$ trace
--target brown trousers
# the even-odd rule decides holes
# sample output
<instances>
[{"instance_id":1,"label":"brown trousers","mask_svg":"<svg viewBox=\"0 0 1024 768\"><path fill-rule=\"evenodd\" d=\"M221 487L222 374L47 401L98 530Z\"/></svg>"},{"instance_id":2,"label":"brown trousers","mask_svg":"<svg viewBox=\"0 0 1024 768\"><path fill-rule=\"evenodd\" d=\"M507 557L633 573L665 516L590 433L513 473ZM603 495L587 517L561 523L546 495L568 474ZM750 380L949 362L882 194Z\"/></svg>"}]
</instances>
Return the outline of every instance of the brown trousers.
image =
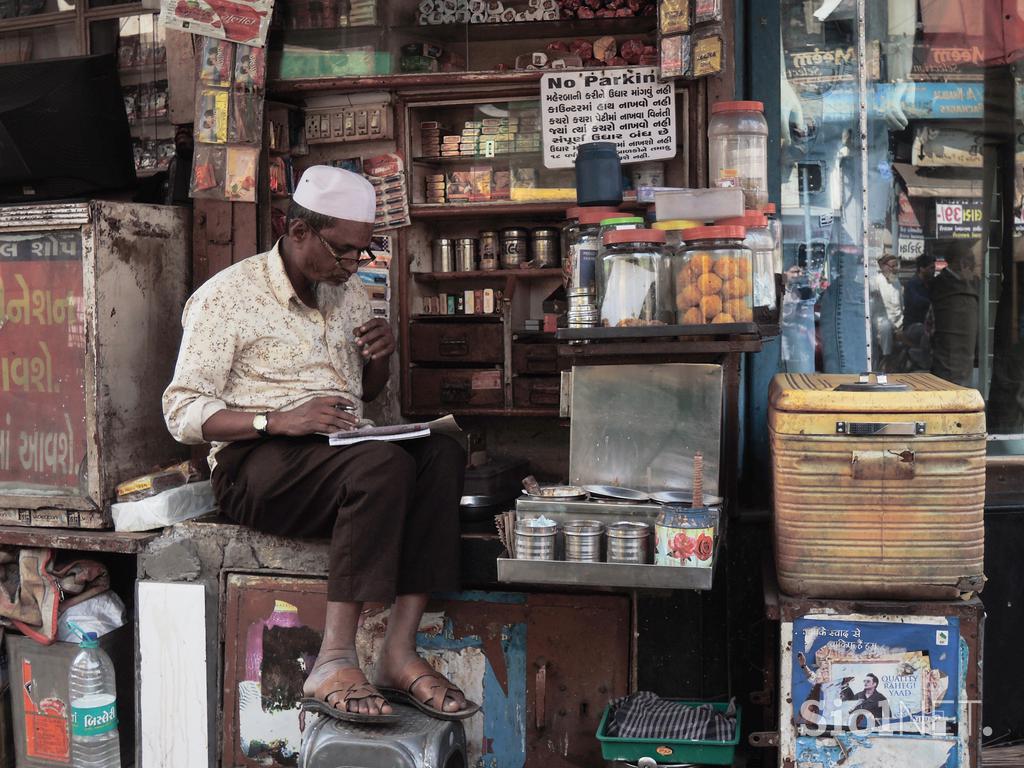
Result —
<instances>
[{"instance_id":1,"label":"brown trousers","mask_svg":"<svg viewBox=\"0 0 1024 768\"><path fill-rule=\"evenodd\" d=\"M397 595L458 590L460 540L459 505L463 487L465 455L460 445L448 436L432 435L426 438L394 442L366 442L344 447L331 447L323 437L276 437L232 443L218 452L212 482L222 513L239 523L268 534L304 539L330 538L328 593L329 601L364 601L388 603Z\"/></svg>"}]
</instances>

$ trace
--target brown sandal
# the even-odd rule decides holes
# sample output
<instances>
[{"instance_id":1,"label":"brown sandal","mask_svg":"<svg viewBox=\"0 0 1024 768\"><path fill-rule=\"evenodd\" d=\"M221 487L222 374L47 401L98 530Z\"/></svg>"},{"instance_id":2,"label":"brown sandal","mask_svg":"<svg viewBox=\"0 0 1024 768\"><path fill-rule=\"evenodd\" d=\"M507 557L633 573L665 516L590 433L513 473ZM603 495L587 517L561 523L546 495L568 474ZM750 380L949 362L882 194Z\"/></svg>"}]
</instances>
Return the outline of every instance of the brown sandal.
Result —
<instances>
[{"instance_id":1,"label":"brown sandal","mask_svg":"<svg viewBox=\"0 0 1024 768\"><path fill-rule=\"evenodd\" d=\"M443 708L445 702L452 692L464 693L439 673L431 670L415 677L403 690L384 686L377 686L378 690L387 696L389 700L410 704L426 714L438 719L454 721L467 719L480 711L481 706L466 699L466 705L463 709L453 712L447 712ZM430 695L421 701L413 692L413 688L426 677L434 681L429 687ZM417 662L427 664L421 658L408 664L405 669Z\"/></svg>"},{"instance_id":2,"label":"brown sandal","mask_svg":"<svg viewBox=\"0 0 1024 768\"><path fill-rule=\"evenodd\" d=\"M344 721L358 723L393 723L399 719L398 714L366 714L348 711L349 702L375 698L386 701L381 692L367 681L358 667L344 667L334 672L316 688L314 697L308 697L300 700L301 709L313 712Z\"/></svg>"}]
</instances>

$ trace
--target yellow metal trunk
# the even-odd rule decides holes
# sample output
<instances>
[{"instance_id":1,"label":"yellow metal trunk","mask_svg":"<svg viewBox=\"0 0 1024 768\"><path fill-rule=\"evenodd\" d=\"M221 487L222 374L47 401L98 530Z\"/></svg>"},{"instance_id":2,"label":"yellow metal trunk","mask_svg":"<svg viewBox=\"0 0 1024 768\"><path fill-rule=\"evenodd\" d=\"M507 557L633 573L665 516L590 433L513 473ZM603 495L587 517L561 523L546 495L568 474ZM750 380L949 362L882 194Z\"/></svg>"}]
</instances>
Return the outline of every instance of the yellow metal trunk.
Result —
<instances>
[{"instance_id":1,"label":"yellow metal trunk","mask_svg":"<svg viewBox=\"0 0 1024 768\"><path fill-rule=\"evenodd\" d=\"M983 584L985 469L985 423L983 399L976 390L958 387L928 374L893 375L882 385L853 375L777 375L771 384L769 423L774 473L774 541L779 584L787 594L816 597L932 599L980 591Z\"/></svg>"}]
</instances>

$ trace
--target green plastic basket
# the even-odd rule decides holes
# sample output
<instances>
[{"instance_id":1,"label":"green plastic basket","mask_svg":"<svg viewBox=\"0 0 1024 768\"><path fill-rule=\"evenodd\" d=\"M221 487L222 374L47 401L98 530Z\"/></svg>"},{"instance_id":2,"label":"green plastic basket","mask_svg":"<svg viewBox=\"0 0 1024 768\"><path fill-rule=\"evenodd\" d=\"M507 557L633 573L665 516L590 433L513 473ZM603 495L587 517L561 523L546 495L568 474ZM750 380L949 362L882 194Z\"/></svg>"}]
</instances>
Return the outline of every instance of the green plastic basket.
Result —
<instances>
[{"instance_id":1,"label":"green plastic basket","mask_svg":"<svg viewBox=\"0 0 1024 768\"><path fill-rule=\"evenodd\" d=\"M741 709L736 707L736 725L734 738L728 742L705 740L684 740L632 739L607 736L605 730L610 713L610 704L605 709L596 735L601 744L603 759L613 761L627 761L635 764L641 757L649 757L660 763L689 763L709 765L732 765L741 730ZM710 703L716 711L725 712L728 708L728 703ZM707 702L679 700L679 703L691 706L698 706Z\"/></svg>"}]
</instances>

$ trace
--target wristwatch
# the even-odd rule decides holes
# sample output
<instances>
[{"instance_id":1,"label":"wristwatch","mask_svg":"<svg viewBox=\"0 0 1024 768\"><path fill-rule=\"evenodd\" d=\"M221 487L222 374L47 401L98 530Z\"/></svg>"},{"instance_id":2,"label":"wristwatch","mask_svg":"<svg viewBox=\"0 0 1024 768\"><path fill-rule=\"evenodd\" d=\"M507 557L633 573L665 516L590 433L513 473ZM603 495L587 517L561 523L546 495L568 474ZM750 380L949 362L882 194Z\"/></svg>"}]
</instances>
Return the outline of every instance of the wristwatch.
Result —
<instances>
[{"instance_id":1,"label":"wristwatch","mask_svg":"<svg viewBox=\"0 0 1024 768\"><path fill-rule=\"evenodd\" d=\"M255 415L252 421L252 425L255 431L262 436L269 436L268 427L268 413L261 413Z\"/></svg>"}]
</instances>

